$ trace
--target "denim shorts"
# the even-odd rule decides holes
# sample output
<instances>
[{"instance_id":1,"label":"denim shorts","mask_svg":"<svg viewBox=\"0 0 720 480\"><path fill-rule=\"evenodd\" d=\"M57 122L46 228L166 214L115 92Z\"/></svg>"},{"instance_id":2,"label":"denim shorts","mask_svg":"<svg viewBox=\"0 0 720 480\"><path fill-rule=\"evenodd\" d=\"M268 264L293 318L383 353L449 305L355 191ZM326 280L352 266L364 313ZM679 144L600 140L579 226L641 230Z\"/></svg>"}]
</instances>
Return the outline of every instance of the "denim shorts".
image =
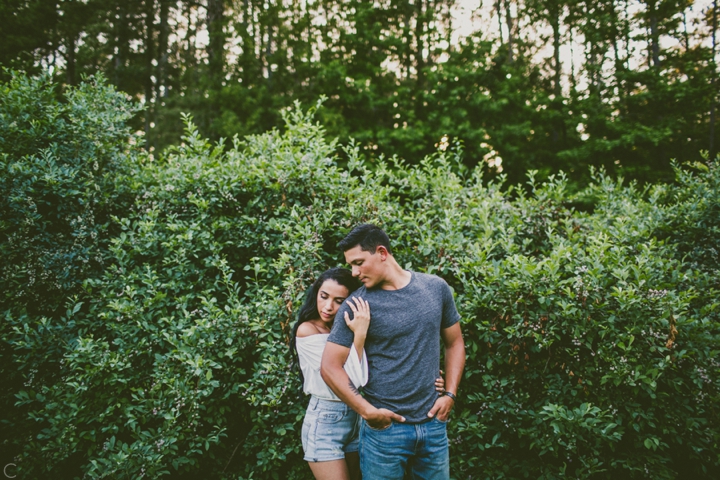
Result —
<instances>
[{"instance_id":1,"label":"denim shorts","mask_svg":"<svg viewBox=\"0 0 720 480\"><path fill-rule=\"evenodd\" d=\"M312 395L311 397L302 426L302 442L304 453L304 460L311 462L331 461L345 458L345 453L357 452L359 448L359 415L341 401L333 401L320 399Z\"/></svg>"}]
</instances>

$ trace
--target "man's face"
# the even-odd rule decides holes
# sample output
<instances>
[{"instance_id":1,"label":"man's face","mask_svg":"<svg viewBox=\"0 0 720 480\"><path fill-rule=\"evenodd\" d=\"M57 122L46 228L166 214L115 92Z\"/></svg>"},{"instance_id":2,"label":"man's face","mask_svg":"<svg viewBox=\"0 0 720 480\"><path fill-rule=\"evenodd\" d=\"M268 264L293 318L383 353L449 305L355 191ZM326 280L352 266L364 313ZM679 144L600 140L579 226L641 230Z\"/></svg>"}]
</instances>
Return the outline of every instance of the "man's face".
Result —
<instances>
[{"instance_id":1,"label":"man's face","mask_svg":"<svg viewBox=\"0 0 720 480\"><path fill-rule=\"evenodd\" d=\"M367 289L372 288L379 285L383 281L385 249L379 246L375 253L365 251L358 245L344 252L345 258L347 262L352 267L352 275L360 280Z\"/></svg>"}]
</instances>

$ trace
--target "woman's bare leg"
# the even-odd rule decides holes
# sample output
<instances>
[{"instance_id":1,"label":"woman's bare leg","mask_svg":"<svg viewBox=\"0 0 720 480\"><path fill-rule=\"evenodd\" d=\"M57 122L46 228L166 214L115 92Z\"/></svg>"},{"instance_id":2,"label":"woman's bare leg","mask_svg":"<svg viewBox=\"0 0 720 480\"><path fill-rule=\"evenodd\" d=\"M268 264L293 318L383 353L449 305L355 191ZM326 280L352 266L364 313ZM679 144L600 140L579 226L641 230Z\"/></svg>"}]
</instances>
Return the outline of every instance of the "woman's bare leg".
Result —
<instances>
[{"instance_id":1,"label":"woman's bare leg","mask_svg":"<svg viewBox=\"0 0 720 480\"><path fill-rule=\"evenodd\" d=\"M316 480L350 480L347 462L343 459L328 461L320 462L308 462L311 470Z\"/></svg>"},{"instance_id":2,"label":"woman's bare leg","mask_svg":"<svg viewBox=\"0 0 720 480\"><path fill-rule=\"evenodd\" d=\"M345 454L345 458L348 468L349 472L350 480L361 480L361 475L359 457L359 452L351 452Z\"/></svg>"}]
</instances>

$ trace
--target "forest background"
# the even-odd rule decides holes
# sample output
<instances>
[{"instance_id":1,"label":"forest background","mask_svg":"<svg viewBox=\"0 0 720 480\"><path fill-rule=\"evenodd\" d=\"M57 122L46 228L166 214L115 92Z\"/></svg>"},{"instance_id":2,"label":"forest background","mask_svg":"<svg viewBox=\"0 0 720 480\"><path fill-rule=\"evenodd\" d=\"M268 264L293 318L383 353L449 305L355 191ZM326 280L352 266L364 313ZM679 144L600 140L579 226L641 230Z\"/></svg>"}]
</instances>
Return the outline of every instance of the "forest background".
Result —
<instances>
[{"instance_id":1,"label":"forest background","mask_svg":"<svg viewBox=\"0 0 720 480\"><path fill-rule=\"evenodd\" d=\"M464 165L483 168L491 176L501 171L513 182L524 180L527 169L539 170L539 179L563 169L573 181L588 181L588 165L603 166L608 172L652 182L673 179L669 159L700 160L699 152L707 149L714 158L717 102L717 0L612 0L358 1L222 0L186 1L164 0L43 1L3 0L0 5L3 27L0 31L0 65L34 73L49 68L59 85L76 85L84 75L102 72L111 83L146 106L133 121L152 152L178 142L183 128L180 112L192 114L201 134L211 139L263 132L282 123L279 112L298 100L308 108L322 95L328 97L319 117L329 134L343 141L356 138L370 158L397 156L412 164L439 148L462 144Z\"/></svg>"},{"instance_id":2,"label":"forest background","mask_svg":"<svg viewBox=\"0 0 720 480\"><path fill-rule=\"evenodd\" d=\"M720 477L720 169L715 154L717 4L713 2L444 2L300 2L30 1L0 0L2 83L0 87L0 448L0 463L19 478L137 478L306 479L311 473L302 460L299 431L306 403L287 348L289 326L311 280L326 267L343 264L334 245L354 223L373 220L390 231L402 266L443 276L453 288L463 324L469 362L449 431L453 478L683 478L712 479Z\"/></svg>"}]
</instances>

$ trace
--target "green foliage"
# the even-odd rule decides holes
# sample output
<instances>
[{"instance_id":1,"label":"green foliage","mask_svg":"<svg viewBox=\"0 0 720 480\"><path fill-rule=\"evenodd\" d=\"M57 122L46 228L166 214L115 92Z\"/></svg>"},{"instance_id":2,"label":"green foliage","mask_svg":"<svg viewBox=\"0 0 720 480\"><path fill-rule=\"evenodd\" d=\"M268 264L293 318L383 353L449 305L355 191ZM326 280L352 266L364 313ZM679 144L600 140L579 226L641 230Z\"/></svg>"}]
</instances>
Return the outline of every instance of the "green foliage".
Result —
<instances>
[{"instance_id":1,"label":"green foliage","mask_svg":"<svg viewBox=\"0 0 720 480\"><path fill-rule=\"evenodd\" d=\"M67 298L80 293L83 282L98 275L105 264L106 247L113 232L109 215L126 209L122 185L118 180L128 166L127 151L131 138L126 123L139 109L98 78L66 91L60 100L56 99L55 87L46 77L33 79L15 75L8 83L0 86L0 275L2 315L0 353L3 369L3 388L0 404L2 412L2 443L7 446L14 435L23 440L35 435L42 425L29 420L25 409L13 410L16 395L22 388L30 395L38 385L52 385L63 379L59 363L66 347L79 336L76 327L69 319L62 316ZM14 347L10 347L13 327L19 336Z\"/></svg>"},{"instance_id":2,"label":"green foliage","mask_svg":"<svg viewBox=\"0 0 720 480\"><path fill-rule=\"evenodd\" d=\"M716 2L681 0L508 0L487 2L448 0L326 0L307 2L280 0L81 0L2 0L0 18L6 19L0 32L0 65L33 74L50 65L56 81L75 86L83 76L102 72L116 88L142 101L145 108L131 121L134 127L145 131L146 147L157 152L178 142L182 134L182 112L191 112L200 133L212 140L260 133L284 125L279 111L299 101L309 107L323 94L329 99L319 117L330 135L347 144L354 137L364 148L370 162L395 155L414 165L440 145L463 144L465 167L485 169L488 176L504 173L512 184L523 182L528 169L538 170L538 180L565 171L572 191L587 186L589 165L642 182L670 182L675 178L670 159L701 161L700 149L717 152L718 59Z\"/></svg>"},{"instance_id":3,"label":"green foliage","mask_svg":"<svg viewBox=\"0 0 720 480\"><path fill-rule=\"evenodd\" d=\"M2 178L0 185L0 253L3 259L0 275L3 302L17 302L28 306L32 313L52 313L91 271L96 270L102 262L98 246L102 241L111 211L123 208L116 179L126 166L126 150L130 137L126 123L138 109L112 88L104 85L102 77L66 91L62 102L57 100L47 77L32 79L16 75L0 92L0 166Z\"/></svg>"},{"instance_id":4,"label":"green foliage","mask_svg":"<svg viewBox=\"0 0 720 480\"><path fill-rule=\"evenodd\" d=\"M73 271L65 308L34 312L19 282L8 283L3 326L3 377L17 375L6 391L5 440L17 453L18 474L26 478L153 478L304 479L312 477L301 455L300 428L306 402L287 350L288 331L305 289L320 271L343 262L335 245L356 222L376 221L389 231L402 266L442 276L454 289L469 358L450 429L452 476L467 478L714 478L720 473L718 400L720 384L717 263L718 162L698 164L695 173L676 167L677 183L641 189L597 171L589 188L574 197L568 193L568 180L562 175L507 188L460 167L461 153L452 149L427 156L415 167L396 159L368 164L354 143L342 147L327 141L323 128L297 106L283 113L286 128L214 145L202 138L188 117L182 143L155 159L140 151L117 126L115 142L104 141L110 129L81 130L100 138L86 158L57 147L61 160L128 157L110 178L123 195L84 187L87 177L75 174L77 194L56 197L88 203L99 195L110 217L95 248L103 261ZM101 84L79 86L93 100L81 116L90 124L101 115L106 88ZM23 102L66 108L38 89ZM59 137L68 124L48 122L42 138ZM19 79L2 90L11 98L33 82ZM47 146L28 141L23 158L36 158ZM42 186L62 193L69 182L54 182ZM36 245L28 241L15 244L30 256ZM30 368L46 368L40 380ZM3 185L15 179L3 170ZM66 242L57 234L58 250ZM14 154L3 146L4 159ZM579 212L572 205L591 205ZM348 166L337 166L339 154ZM70 208L59 200L52 206Z\"/></svg>"}]
</instances>

